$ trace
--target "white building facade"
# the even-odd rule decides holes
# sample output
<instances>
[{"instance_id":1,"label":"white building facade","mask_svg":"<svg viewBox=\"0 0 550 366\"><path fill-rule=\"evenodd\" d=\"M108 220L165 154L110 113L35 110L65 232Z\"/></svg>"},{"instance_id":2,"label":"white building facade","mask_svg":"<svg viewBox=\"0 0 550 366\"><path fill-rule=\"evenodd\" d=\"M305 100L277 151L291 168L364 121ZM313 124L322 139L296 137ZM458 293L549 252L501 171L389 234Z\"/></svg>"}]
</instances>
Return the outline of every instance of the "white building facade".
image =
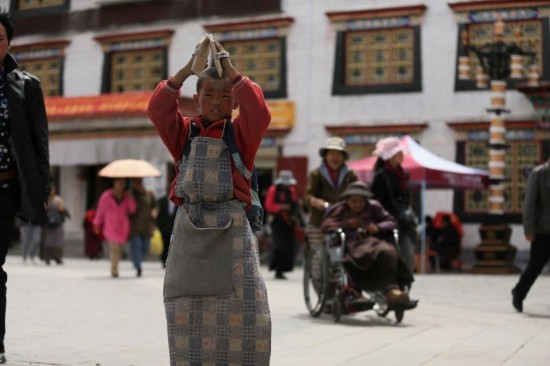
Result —
<instances>
[{"instance_id":1,"label":"white building facade","mask_svg":"<svg viewBox=\"0 0 550 366\"><path fill-rule=\"evenodd\" d=\"M16 30L12 47L21 65L48 59L38 52L48 48L62 60L57 82L58 89L47 96L47 106L51 128L51 164L58 168L59 191L67 201L73 217L66 225L67 236L82 236L82 217L102 186L92 176L100 166L118 158L137 158L149 160L163 171L163 177L145 181L159 196L164 190L170 158L144 113L147 93L151 91L155 74L159 81L174 73L187 62L203 32L211 33L239 57L236 64L244 72L248 71L263 88L274 113L274 121L259 154L257 164L270 181L279 168L292 168L303 189L307 172L319 164L318 151L328 136L338 135L347 139L353 159L369 153L377 139L384 136L411 134L420 144L443 158L480 167L486 162L484 147L489 118L490 94L488 89L476 90L475 83L458 80L457 61L461 51L461 32L468 29L471 41L482 42L491 23L498 17L522 31L522 42L537 51L543 81L550 75L545 58L550 49L548 1L348 0L344 1L314 0L248 1L218 2L216 7L208 8L201 2L162 2L155 6L153 1L97 1L75 0L53 1L50 7L25 8L22 1L0 0L0 6L13 12L18 27L36 27ZM520 226L523 179L515 169L530 167L545 154L547 132L538 128L535 110L528 97L511 84L506 94L508 132L515 145L511 151L510 215L503 218L514 223L511 242L521 248L528 248ZM484 211L482 192L459 193L447 189L426 192L425 213L434 215L437 211L457 211L464 219L465 235L462 245L473 246L479 242L478 228ZM146 85L117 84L116 58L123 52L136 52L159 49L160 62ZM188 112L194 110L189 101L195 90L193 78L182 88L182 103ZM126 94L128 105L115 105ZM265 45L265 51L256 52L254 47ZM62 23L52 31L51 23ZM43 86L50 82L41 75ZM143 97L132 96L138 90Z\"/></svg>"}]
</instances>

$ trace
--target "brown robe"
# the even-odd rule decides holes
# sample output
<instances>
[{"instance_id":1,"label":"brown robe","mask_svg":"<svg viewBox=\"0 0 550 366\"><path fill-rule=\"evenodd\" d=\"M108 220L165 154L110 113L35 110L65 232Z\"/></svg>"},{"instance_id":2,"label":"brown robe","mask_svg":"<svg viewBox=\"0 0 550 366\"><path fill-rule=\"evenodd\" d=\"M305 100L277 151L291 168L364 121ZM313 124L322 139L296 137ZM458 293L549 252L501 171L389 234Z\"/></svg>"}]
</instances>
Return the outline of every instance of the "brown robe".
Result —
<instances>
[{"instance_id":1,"label":"brown robe","mask_svg":"<svg viewBox=\"0 0 550 366\"><path fill-rule=\"evenodd\" d=\"M321 227L324 234L342 228L346 234L345 252L343 264L349 275L354 285L365 291L383 291L389 288L408 286L413 281L413 277L400 257L395 246L392 242L392 231L398 226L395 218L391 215L375 200L368 200L364 210L358 215L351 212L345 202L340 202L329 209ZM353 227L350 220L359 216L365 228L372 223L376 224L380 230L377 236L366 236L358 232L357 228Z\"/></svg>"}]
</instances>

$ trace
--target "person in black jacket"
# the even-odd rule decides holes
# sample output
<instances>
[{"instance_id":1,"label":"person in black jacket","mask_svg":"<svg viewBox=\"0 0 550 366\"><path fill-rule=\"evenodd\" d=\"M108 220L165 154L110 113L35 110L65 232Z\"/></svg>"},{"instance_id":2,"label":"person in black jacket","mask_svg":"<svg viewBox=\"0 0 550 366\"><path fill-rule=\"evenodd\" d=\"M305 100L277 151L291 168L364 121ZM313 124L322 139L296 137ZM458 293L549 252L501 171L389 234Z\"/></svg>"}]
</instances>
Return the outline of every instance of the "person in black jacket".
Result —
<instances>
[{"instance_id":1,"label":"person in black jacket","mask_svg":"<svg viewBox=\"0 0 550 366\"><path fill-rule=\"evenodd\" d=\"M0 178L0 345L0 363L6 363L4 343L6 306L6 289L7 275L3 268L10 243L10 239L16 215L28 222L44 223L46 215L45 205L50 191L49 174L48 124L43 96L39 79L32 75L18 69L17 63L8 52L14 31L11 15L6 12L0 12Z\"/></svg>"},{"instance_id":2,"label":"person in black jacket","mask_svg":"<svg viewBox=\"0 0 550 366\"><path fill-rule=\"evenodd\" d=\"M404 156L404 147L401 141L396 137L387 137L378 141L374 153L378 158L375 167L375 173L371 187L374 198L380 202L386 210L398 220L399 232L399 247L401 256L406 263L410 271L414 272L415 239L416 235L416 227L411 227L401 219L403 210L410 206L409 174L401 166Z\"/></svg>"}]
</instances>

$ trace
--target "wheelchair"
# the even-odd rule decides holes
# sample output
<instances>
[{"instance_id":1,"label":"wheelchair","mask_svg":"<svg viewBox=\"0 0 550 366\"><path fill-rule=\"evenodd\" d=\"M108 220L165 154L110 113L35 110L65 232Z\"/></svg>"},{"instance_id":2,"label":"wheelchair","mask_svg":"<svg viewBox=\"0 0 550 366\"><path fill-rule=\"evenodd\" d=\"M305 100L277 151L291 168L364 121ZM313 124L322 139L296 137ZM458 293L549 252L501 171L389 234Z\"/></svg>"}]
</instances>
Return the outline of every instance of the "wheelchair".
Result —
<instances>
[{"instance_id":1,"label":"wheelchair","mask_svg":"<svg viewBox=\"0 0 550 366\"><path fill-rule=\"evenodd\" d=\"M367 292L368 300L363 302L358 306L353 301L356 297L354 293L361 290L356 290L350 286L348 276L343 266L343 260L345 253L345 247L346 235L342 229L326 234L317 229L309 229L306 233L306 237L304 253L304 268L303 287L305 303L310 315L315 318L320 316L323 312L331 312L335 322L339 322L342 315L365 311L373 309L379 317L386 317L391 311L395 312L396 324L403 320L405 309L401 307L391 309L387 306L384 294L380 292ZM393 234L395 243L398 243L398 231L394 230Z\"/></svg>"}]
</instances>

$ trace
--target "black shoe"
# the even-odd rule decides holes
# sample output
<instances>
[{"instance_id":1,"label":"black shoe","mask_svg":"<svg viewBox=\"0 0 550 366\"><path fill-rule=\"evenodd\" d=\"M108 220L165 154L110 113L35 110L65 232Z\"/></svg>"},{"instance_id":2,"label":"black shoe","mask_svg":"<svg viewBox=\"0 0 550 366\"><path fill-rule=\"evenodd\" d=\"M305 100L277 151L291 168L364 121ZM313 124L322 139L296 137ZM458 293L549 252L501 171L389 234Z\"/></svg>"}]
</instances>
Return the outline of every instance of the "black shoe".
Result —
<instances>
[{"instance_id":1,"label":"black shoe","mask_svg":"<svg viewBox=\"0 0 550 366\"><path fill-rule=\"evenodd\" d=\"M55 260L58 265L64 264L63 263L62 259L58 258L56 259Z\"/></svg>"},{"instance_id":2,"label":"black shoe","mask_svg":"<svg viewBox=\"0 0 550 366\"><path fill-rule=\"evenodd\" d=\"M277 272L275 276L276 279L285 279L285 280L287 279L282 272Z\"/></svg>"},{"instance_id":3,"label":"black shoe","mask_svg":"<svg viewBox=\"0 0 550 366\"><path fill-rule=\"evenodd\" d=\"M137 277L141 277L142 273L142 269L137 269Z\"/></svg>"},{"instance_id":4,"label":"black shoe","mask_svg":"<svg viewBox=\"0 0 550 366\"><path fill-rule=\"evenodd\" d=\"M513 289L512 290L512 297L513 295L512 301L513 307L520 313L522 313L523 309L523 300L519 298L516 294L515 288Z\"/></svg>"},{"instance_id":5,"label":"black shoe","mask_svg":"<svg viewBox=\"0 0 550 366\"><path fill-rule=\"evenodd\" d=\"M4 352L3 352L1 353L0 354L0 364L5 364L7 361L6 357Z\"/></svg>"}]
</instances>

